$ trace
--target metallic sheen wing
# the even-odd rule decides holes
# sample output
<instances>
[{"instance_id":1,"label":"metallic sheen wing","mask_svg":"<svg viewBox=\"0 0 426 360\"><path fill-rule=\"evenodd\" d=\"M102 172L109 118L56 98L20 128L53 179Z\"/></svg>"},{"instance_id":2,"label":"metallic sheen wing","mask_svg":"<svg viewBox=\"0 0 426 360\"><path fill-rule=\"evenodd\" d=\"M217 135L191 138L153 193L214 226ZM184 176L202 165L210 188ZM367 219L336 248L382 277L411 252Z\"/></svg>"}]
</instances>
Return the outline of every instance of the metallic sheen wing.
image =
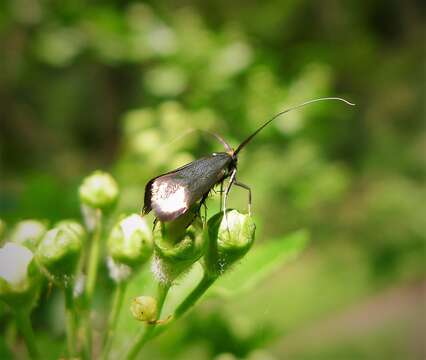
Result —
<instances>
[{"instance_id":1,"label":"metallic sheen wing","mask_svg":"<svg viewBox=\"0 0 426 360\"><path fill-rule=\"evenodd\" d=\"M201 158L172 171L154 178L147 183L145 190L143 213L146 214L153 210L157 218L161 221L171 221L183 214L197 201L207 194L214 185L222 181L227 175L229 167L233 160L231 156L224 152L220 152Z\"/></svg>"}]
</instances>

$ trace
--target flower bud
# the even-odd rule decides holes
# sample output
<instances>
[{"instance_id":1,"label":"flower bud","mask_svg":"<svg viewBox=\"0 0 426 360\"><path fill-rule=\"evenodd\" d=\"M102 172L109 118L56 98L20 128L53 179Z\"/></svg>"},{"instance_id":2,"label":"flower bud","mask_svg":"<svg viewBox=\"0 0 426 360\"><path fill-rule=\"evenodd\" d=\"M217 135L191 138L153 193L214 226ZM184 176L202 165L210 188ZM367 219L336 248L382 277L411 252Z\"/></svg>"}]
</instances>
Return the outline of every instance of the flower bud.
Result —
<instances>
[{"instance_id":1,"label":"flower bud","mask_svg":"<svg viewBox=\"0 0 426 360\"><path fill-rule=\"evenodd\" d=\"M9 242L0 248L0 299L12 306L23 305L31 307L37 299L40 286L40 273L33 259L34 255L29 249L19 244Z\"/></svg>"},{"instance_id":2,"label":"flower bud","mask_svg":"<svg viewBox=\"0 0 426 360\"><path fill-rule=\"evenodd\" d=\"M74 274L78 263L82 246L85 236L85 232L83 228L79 223L72 221L62 221L55 227L46 233L40 243L36 253L36 257L38 262L48 273L53 278L52 280L61 284L68 281Z\"/></svg>"},{"instance_id":3,"label":"flower bud","mask_svg":"<svg viewBox=\"0 0 426 360\"><path fill-rule=\"evenodd\" d=\"M253 243L255 234L255 225L250 215L242 214L235 210L228 210L225 218L222 212L215 215L208 221L208 230L207 232L209 247L205 257L205 261L207 270L213 276L219 276L225 271L234 263L243 257L249 250Z\"/></svg>"},{"instance_id":4,"label":"flower bud","mask_svg":"<svg viewBox=\"0 0 426 360\"><path fill-rule=\"evenodd\" d=\"M32 250L35 250L44 234L46 233L47 229L46 225L42 222L34 220L25 220L16 224L12 232L10 239L14 242L22 245L27 247Z\"/></svg>"},{"instance_id":5,"label":"flower bud","mask_svg":"<svg viewBox=\"0 0 426 360\"><path fill-rule=\"evenodd\" d=\"M192 264L196 262L203 254L205 249L205 245L201 222L197 218L189 228L185 229L188 223L187 219L181 217L169 223L160 223L156 228L154 232L154 257L152 265L152 270L154 274L159 281L170 285L178 276L190 268ZM193 220L194 214L188 213L183 216L192 216ZM180 233L179 237L175 236Z\"/></svg>"},{"instance_id":6,"label":"flower bud","mask_svg":"<svg viewBox=\"0 0 426 360\"><path fill-rule=\"evenodd\" d=\"M140 296L133 299L130 308L130 310L134 318L140 321L151 323L156 321L157 317L157 301L153 297L147 296Z\"/></svg>"},{"instance_id":7,"label":"flower bud","mask_svg":"<svg viewBox=\"0 0 426 360\"><path fill-rule=\"evenodd\" d=\"M108 240L108 253L116 263L127 265L133 268L143 264L150 258L152 251L152 233L150 228L144 219L140 215L134 214L119 221L113 228Z\"/></svg>"},{"instance_id":8,"label":"flower bud","mask_svg":"<svg viewBox=\"0 0 426 360\"><path fill-rule=\"evenodd\" d=\"M100 171L95 171L94 173L84 179L79 189L80 200L82 204L95 208L106 210L112 207L117 201L119 193L118 185L114 179L110 174Z\"/></svg>"}]
</instances>

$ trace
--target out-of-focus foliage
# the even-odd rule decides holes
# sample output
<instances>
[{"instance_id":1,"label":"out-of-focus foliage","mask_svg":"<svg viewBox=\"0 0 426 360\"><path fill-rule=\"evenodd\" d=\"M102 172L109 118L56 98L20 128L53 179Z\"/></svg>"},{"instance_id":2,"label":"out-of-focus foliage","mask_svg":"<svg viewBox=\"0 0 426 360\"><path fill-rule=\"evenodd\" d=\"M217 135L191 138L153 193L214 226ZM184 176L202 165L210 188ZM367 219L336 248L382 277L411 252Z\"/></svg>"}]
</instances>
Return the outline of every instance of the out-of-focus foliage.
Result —
<instances>
[{"instance_id":1,"label":"out-of-focus foliage","mask_svg":"<svg viewBox=\"0 0 426 360\"><path fill-rule=\"evenodd\" d=\"M18 220L33 218L52 223L63 218L79 218L77 189L82 177L99 167L110 168L118 180L122 194L117 212L135 212L141 207L146 180L220 148L220 143L193 128L216 131L235 146L264 121L286 107L316 97L333 95L344 96L358 105L353 109L338 103L319 103L279 119L256 138L240 155L239 179L252 187L258 243L306 226L312 235L310 250L300 261L269 276L248 293L229 300L212 299L147 347L147 358L275 359L296 357L301 359L360 358L406 358L419 355L422 345L415 330L421 320L418 295L424 281L426 142L424 103L424 3L419 1L283 1L253 2L241 1L91 2L73 1L8 0L0 2L0 217L7 222L9 231ZM64 334L59 295L45 292L34 316L39 341L56 356ZM105 309L111 284L103 264L96 294L97 306ZM10 315L0 307L0 352L15 334L3 325ZM246 207L246 192L234 188L228 204L243 211ZM141 287L147 274L141 274L132 284L129 297L150 291ZM209 214L216 213L219 204L217 195L207 202ZM135 325L121 327L122 345ZM106 319L98 318L100 329ZM130 321L129 313L121 321Z\"/></svg>"}]
</instances>

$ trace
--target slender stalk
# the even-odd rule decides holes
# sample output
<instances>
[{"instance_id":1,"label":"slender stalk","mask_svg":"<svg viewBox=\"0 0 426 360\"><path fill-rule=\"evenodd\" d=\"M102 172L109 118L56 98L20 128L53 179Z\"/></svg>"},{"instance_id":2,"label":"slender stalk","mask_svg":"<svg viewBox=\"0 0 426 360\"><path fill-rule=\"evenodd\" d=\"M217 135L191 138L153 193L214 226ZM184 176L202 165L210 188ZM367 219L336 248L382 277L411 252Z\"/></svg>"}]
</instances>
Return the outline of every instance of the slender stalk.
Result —
<instances>
[{"instance_id":1,"label":"slender stalk","mask_svg":"<svg viewBox=\"0 0 426 360\"><path fill-rule=\"evenodd\" d=\"M91 306L93 298L96 283L98 266L99 261L102 229L102 213L98 208L96 211L96 222L91 241L90 254L89 252L88 265L87 278L85 290L85 306L86 304L84 323L85 338L84 349L84 359L91 359L92 351L92 329L90 315Z\"/></svg>"},{"instance_id":2,"label":"slender stalk","mask_svg":"<svg viewBox=\"0 0 426 360\"><path fill-rule=\"evenodd\" d=\"M102 223L100 213L96 221L96 225L92 236L90 252L88 262L88 267L86 287L85 289L86 295L86 299L89 305L90 305L94 292L96 282L98 266L100 251L100 241L102 230Z\"/></svg>"},{"instance_id":3,"label":"slender stalk","mask_svg":"<svg viewBox=\"0 0 426 360\"><path fill-rule=\"evenodd\" d=\"M148 324L138 335L130 349L127 354L125 358L129 360L135 359L141 349L146 342L146 341L150 339L155 329L156 324ZM167 295L171 285L159 283L157 291L157 304L158 312L157 319L160 317L163 306Z\"/></svg>"},{"instance_id":4,"label":"slender stalk","mask_svg":"<svg viewBox=\"0 0 426 360\"><path fill-rule=\"evenodd\" d=\"M200 298L210 287L215 281L218 277L210 276L205 273L203 277L197 286L185 299L176 309L168 322L159 328L153 333L149 337L146 341L152 339L156 337L162 333L175 321L185 314L189 309L193 307Z\"/></svg>"},{"instance_id":5,"label":"slender stalk","mask_svg":"<svg viewBox=\"0 0 426 360\"><path fill-rule=\"evenodd\" d=\"M18 309L15 313L17 325L24 339L31 359L38 359L40 358L38 349L37 348L34 334L30 319L30 315L29 311L23 310Z\"/></svg>"},{"instance_id":6,"label":"slender stalk","mask_svg":"<svg viewBox=\"0 0 426 360\"><path fill-rule=\"evenodd\" d=\"M112 346L114 335L118 321L119 316L124 298L125 292L126 292L127 282L119 282L116 287L115 290L112 306L104 339L103 343L103 347L102 358L104 360L108 359L109 353Z\"/></svg>"},{"instance_id":7,"label":"slender stalk","mask_svg":"<svg viewBox=\"0 0 426 360\"><path fill-rule=\"evenodd\" d=\"M197 286L176 309L173 315L173 320L177 320L179 318L183 315L191 308L208 289L214 282L216 279L216 277L212 277L205 274Z\"/></svg>"},{"instance_id":8,"label":"slender stalk","mask_svg":"<svg viewBox=\"0 0 426 360\"><path fill-rule=\"evenodd\" d=\"M73 287L68 285L64 289L65 298L66 316L66 322L67 344L68 354L69 358L74 358L76 355L77 333L77 322L74 305L73 294Z\"/></svg>"}]
</instances>

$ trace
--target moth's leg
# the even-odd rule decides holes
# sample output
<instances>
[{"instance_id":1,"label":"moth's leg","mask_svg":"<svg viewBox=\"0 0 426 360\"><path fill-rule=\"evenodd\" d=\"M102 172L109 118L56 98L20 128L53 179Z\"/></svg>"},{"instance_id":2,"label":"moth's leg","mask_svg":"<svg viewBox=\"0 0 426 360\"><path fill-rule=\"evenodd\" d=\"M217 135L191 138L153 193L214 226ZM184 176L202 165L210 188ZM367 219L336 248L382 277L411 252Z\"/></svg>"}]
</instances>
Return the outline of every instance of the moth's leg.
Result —
<instances>
[{"instance_id":1,"label":"moth's leg","mask_svg":"<svg viewBox=\"0 0 426 360\"><path fill-rule=\"evenodd\" d=\"M153 227L152 231L154 232L155 229L158 222L158 218L155 218L153 222Z\"/></svg>"},{"instance_id":2,"label":"moth's leg","mask_svg":"<svg viewBox=\"0 0 426 360\"><path fill-rule=\"evenodd\" d=\"M247 185L236 180L234 182L235 185L240 187L248 191L248 212L249 216L251 216L251 212L252 198L251 188Z\"/></svg>"},{"instance_id":3,"label":"moth's leg","mask_svg":"<svg viewBox=\"0 0 426 360\"><path fill-rule=\"evenodd\" d=\"M219 194L220 192L220 211L222 211L223 201L223 197L222 199L223 193L223 185L224 181L222 180L220 184L220 189Z\"/></svg>"},{"instance_id":4,"label":"moth's leg","mask_svg":"<svg viewBox=\"0 0 426 360\"><path fill-rule=\"evenodd\" d=\"M226 210L227 208L227 201L228 195L232 186L235 181L236 173L237 169L233 169L230 176L229 182L224 193L223 202L223 211L227 226L228 230L229 230L227 214Z\"/></svg>"},{"instance_id":5,"label":"moth's leg","mask_svg":"<svg viewBox=\"0 0 426 360\"><path fill-rule=\"evenodd\" d=\"M207 208L206 201L208 197L209 193L208 191L207 193L205 193L200 201L200 204L197 213L200 214L201 210L201 206L203 206L204 204L205 214L204 220L206 223L207 219Z\"/></svg>"}]
</instances>

